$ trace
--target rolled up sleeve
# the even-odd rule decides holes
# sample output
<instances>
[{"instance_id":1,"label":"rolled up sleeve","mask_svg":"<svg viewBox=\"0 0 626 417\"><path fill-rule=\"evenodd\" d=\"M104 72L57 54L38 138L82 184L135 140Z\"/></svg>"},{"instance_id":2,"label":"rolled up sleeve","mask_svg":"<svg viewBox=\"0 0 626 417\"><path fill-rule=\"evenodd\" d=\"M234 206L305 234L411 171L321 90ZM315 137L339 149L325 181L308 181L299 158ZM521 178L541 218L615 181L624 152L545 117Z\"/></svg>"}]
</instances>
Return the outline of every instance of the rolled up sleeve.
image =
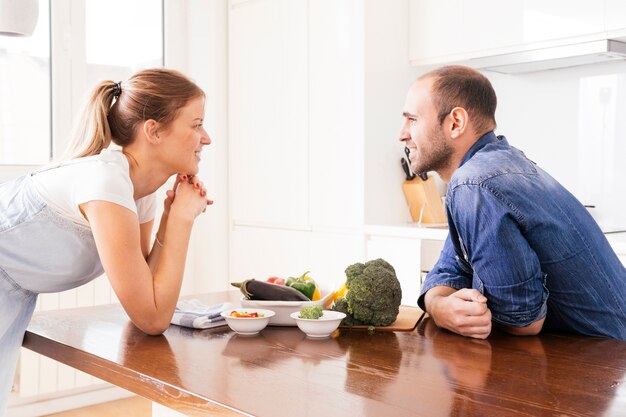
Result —
<instances>
[{"instance_id":1,"label":"rolled up sleeve","mask_svg":"<svg viewBox=\"0 0 626 417\"><path fill-rule=\"evenodd\" d=\"M494 321L514 327L525 327L546 316L548 291L545 285L545 276L536 253L525 238L523 231L524 219L513 204L496 191L484 185L475 184L459 186L454 191L454 199L457 203L452 206L451 213L468 261L472 269L472 287L478 289L486 297Z\"/></svg>"}]
</instances>

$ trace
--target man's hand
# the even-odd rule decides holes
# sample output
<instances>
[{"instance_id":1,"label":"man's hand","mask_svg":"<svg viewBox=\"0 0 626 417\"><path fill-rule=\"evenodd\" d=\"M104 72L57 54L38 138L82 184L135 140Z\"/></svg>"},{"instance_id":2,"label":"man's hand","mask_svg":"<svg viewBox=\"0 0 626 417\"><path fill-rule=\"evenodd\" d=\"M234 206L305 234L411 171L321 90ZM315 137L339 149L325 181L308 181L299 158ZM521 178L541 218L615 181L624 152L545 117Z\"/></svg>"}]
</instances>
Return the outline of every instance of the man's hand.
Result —
<instances>
[{"instance_id":1,"label":"man's hand","mask_svg":"<svg viewBox=\"0 0 626 417\"><path fill-rule=\"evenodd\" d=\"M441 286L431 288L426 294L425 299L425 304L427 311L438 326L459 334L464 336L481 339L487 338L491 332L492 324L491 320L492 318L491 312L487 306L487 298L483 296L480 292L474 289L465 289L457 290L453 288Z\"/></svg>"}]
</instances>

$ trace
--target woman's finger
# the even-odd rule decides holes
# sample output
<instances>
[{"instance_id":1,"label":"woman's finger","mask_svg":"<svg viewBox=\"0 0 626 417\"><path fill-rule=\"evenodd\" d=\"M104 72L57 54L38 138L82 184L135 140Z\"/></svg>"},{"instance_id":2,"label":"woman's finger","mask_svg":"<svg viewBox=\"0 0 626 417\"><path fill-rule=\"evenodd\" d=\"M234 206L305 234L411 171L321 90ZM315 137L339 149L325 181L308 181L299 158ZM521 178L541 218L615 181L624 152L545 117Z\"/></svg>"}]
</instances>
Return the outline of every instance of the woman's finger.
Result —
<instances>
[{"instance_id":1,"label":"woman's finger","mask_svg":"<svg viewBox=\"0 0 626 417\"><path fill-rule=\"evenodd\" d=\"M172 188L172 191L176 191L180 183L187 180L187 176L178 174L176 176L174 184Z\"/></svg>"}]
</instances>

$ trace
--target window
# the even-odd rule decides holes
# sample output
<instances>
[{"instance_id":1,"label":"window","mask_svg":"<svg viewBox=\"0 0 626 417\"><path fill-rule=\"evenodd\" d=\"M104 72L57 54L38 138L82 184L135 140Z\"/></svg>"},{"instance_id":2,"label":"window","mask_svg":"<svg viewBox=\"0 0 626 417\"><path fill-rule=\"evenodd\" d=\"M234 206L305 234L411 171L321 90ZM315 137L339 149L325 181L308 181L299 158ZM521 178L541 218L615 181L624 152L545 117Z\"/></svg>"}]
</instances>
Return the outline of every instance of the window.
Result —
<instances>
[{"instance_id":1,"label":"window","mask_svg":"<svg viewBox=\"0 0 626 417\"><path fill-rule=\"evenodd\" d=\"M50 102L50 49L49 0L39 0L39 19L35 31L31 37L23 38L0 36L0 164L28 164L33 165L45 163L51 155Z\"/></svg>"},{"instance_id":2,"label":"window","mask_svg":"<svg viewBox=\"0 0 626 417\"><path fill-rule=\"evenodd\" d=\"M118 0L98 1L88 0L65 2L39 0L39 18L35 32L31 38L0 37L0 181L25 173L47 162L53 157L61 155L70 138L72 127L93 87L101 80L124 80L139 69L163 66L163 0Z\"/></svg>"}]
</instances>

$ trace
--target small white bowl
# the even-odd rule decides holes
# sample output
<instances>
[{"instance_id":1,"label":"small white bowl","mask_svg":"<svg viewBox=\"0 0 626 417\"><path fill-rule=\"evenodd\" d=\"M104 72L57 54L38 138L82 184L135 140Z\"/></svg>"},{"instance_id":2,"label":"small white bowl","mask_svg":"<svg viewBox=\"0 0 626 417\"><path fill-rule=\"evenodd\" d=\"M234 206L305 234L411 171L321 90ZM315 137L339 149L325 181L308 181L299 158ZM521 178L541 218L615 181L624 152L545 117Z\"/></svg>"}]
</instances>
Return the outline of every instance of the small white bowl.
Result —
<instances>
[{"instance_id":1,"label":"small white bowl","mask_svg":"<svg viewBox=\"0 0 626 417\"><path fill-rule=\"evenodd\" d=\"M275 311L255 308L240 308L238 309L229 309L222 312L220 316L224 317L229 327L238 334L245 335L256 335L267 326L271 317L275 315ZM239 313L252 313L256 312L263 317L237 317L231 316L232 311L236 311Z\"/></svg>"},{"instance_id":2,"label":"small white bowl","mask_svg":"<svg viewBox=\"0 0 626 417\"><path fill-rule=\"evenodd\" d=\"M333 291L327 293L323 292L324 296L320 300L314 301L283 301L261 300L250 300L243 298L241 300L241 304L242 308L261 308L270 309L277 314L270 319L269 325L274 326L296 326L296 322L290 317L291 313L300 311L303 307L317 305L324 308L332 303L332 299Z\"/></svg>"},{"instance_id":3,"label":"small white bowl","mask_svg":"<svg viewBox=\"0 0 626 417\"><path fill-rule=\"evenodd\" d=\"M303 319L299 317L300 311L293 313L289 316L295 320L297 325L308 337L317 338L324 338L328 336L337 329L342 320L346 317L345 313L335 311L325 310L324 309L322 317L318 319Z\"/></svg>"}]
</instances>

